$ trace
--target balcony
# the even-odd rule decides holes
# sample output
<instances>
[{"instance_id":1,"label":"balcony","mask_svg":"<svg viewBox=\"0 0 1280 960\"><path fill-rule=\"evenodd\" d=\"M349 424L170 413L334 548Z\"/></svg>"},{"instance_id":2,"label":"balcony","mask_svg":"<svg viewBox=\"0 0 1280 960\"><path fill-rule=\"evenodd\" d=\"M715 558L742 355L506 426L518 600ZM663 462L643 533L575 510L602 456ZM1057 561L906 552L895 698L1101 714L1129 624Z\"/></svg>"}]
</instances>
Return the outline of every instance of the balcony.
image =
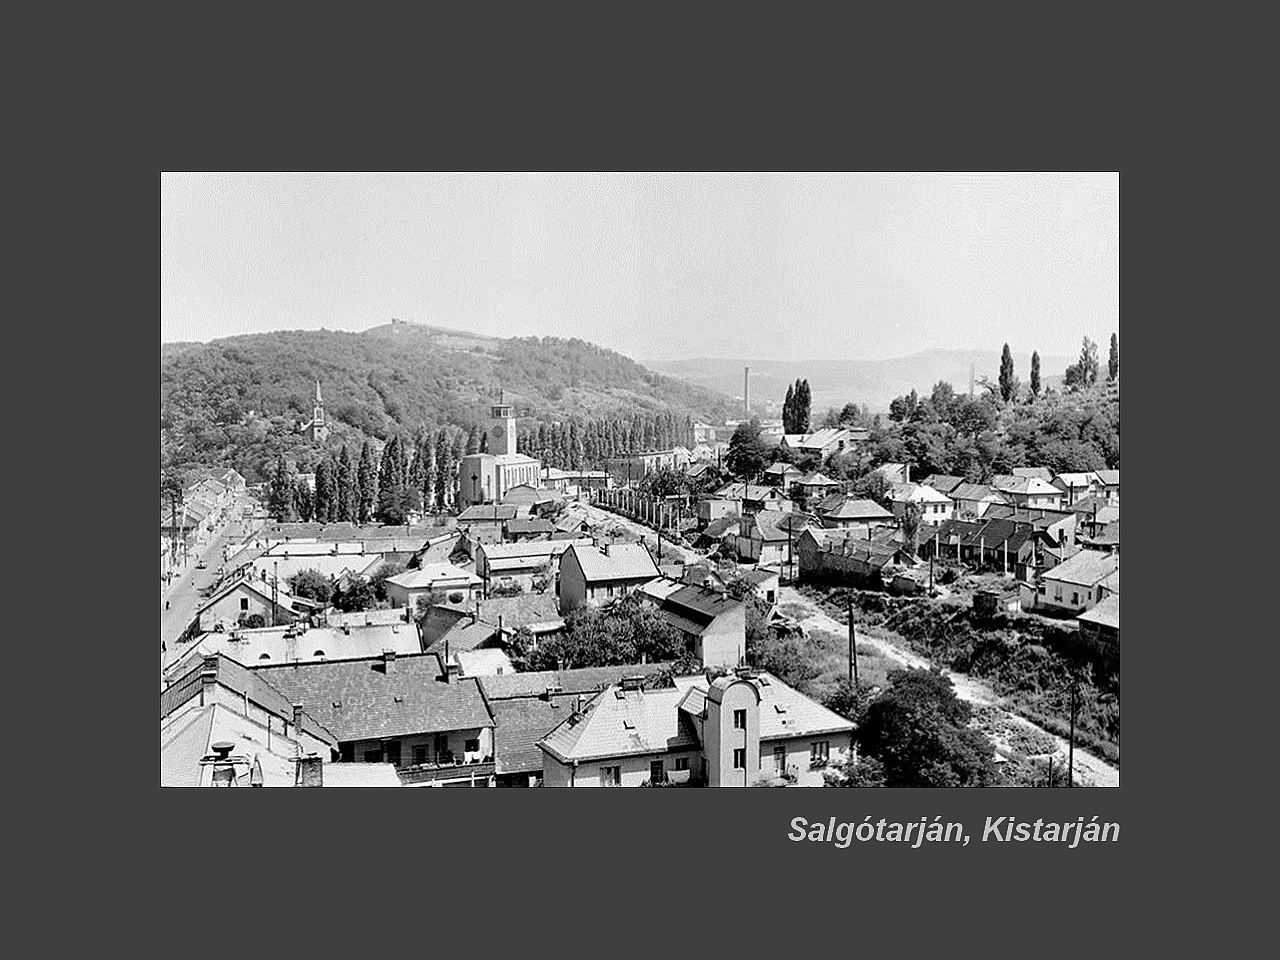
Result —
<instances>
[{"instance_id":1,"label":"balcony","mask_svg":"<svg viewBox=\"0 0 1280 960\"><path fill-rule=\"evenodd\" d=\"M492 757L486 757L482 761L476 762L433 763L411 764L399 767L397 773L403 786L418 785L425 783L472 779L485 780L493 776L495 767Z\"/></svg>"}]
</instances>

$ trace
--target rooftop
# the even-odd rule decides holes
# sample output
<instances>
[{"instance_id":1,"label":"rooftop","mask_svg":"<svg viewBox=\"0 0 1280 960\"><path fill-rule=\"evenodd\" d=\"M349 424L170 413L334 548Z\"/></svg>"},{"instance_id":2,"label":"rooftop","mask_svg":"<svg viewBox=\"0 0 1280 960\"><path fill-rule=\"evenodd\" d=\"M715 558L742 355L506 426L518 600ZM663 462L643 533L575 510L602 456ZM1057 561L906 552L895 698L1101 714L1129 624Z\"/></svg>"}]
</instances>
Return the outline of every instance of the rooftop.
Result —
<instances>
[{"instance_id":1,"label":"rooftop","mask_svg":"<svg viewBox=\"0 0 1280 960\"><path fill-rule=\"evenodd\" d=\"M935 488L912 482L893 484L887 495L890 500L904 502L940 503L951 504L951 498Z\"/></svg>"},{"instance_id":2,"label":"rooftop","mask_svg":"<svg viewBox=\"0 0 1280 960\"><path fill-rule=\"evenodd\" d=\"M1047 483L1052 480L1052 474L1046 467L1014 467L1011 471L1011 476L1026 478L1036 478L1044 481Z\"/></svg>"},{"instance_id":3,"label":"rooftop","mask_svg":"<svg viewBox=\"0 0 1280 960\"><path fill-rule=\"evenodd\" d=\"M616 580L651 579L660 575L652 556L646 547L641 544L613 544L608 547L607 555L602 549L591 546L573 545L572 551L588 583Z\"/></svg>"},{"instance_id":4,"label":"rooftop","mask_svg":"<svg viewBox=\"0 0 1280 960\"><path fill-rule=\"evenodd\" d=\"M1046 579L1092 587L1118 571L1119 560L1115 555L1092 550L1083 550L1044 573Z\"/></svg>"},{"instance_id":5,"label":"rooftop","mask_svg":"<svg viewBox=\"0 0 1280 960\"><path fill-rule=\"evenodd\" d=\"M844 498L836 506L822 507L822 514L824 518L834 520L893 520L893 514L872 500Z\"/></svg>"},{"instance_id":6,"label":"rooftop","mask_svg":"<svg viewBox=\"0 0 1280 960\"><path fill-rule=\"evenodd\" d=\"M307 712L318 717L341 742L490 727L494 723L474 678L453 678L450 683L442 680L443 666L435 654L396 656L388 668L383 658L351 661L260 667L256 672L290 698L303 703Z\"/></svg>"},{"instance_id":7,"label":"rooftop","mask_svg":"<svg viewBox=\"0 0 1280 960\"><path fill-rule=\"evenodd\" d=\"M428 589L439 586L470 585L479 585L483 583L482 579L471 572L446 563L434 563L387 578L387 582L406 589Z\"/></svg>"},{"instance_id":8,"label":"rooftop","mask_svg":"<svg viewBox=\"0 0 1280 960\"><path fill-rule=\"evenodd\" d=\"M479 682L490 701L515 698L544 696L548 687L558 687L564 694L592 693L619 682L625 677L638 676L650 676L663 672L671 666L668 662L650 664L581 668L553 671L537 671L508 675L482 677Z\"/></svg>"},{"instance_id":9,"label":"rooftop","mask_svg":"<svg viewBox=\"0 0 1280 960\"><path fill-rule=\"evenodd\" d=\"M518 513L518 507L514 504L485 504L483 505L474 505L464 510L457 518L458 523L479 522L500 522L515 519Z\"/></svg>"},{"instance_id":10,"label":"rooftop","mask_svg":"<svg viewBox=\"0 0 1280 960\"><path fill-rule=\"evenodd\" d=\"M1108 597L1077 617L1077 621L1093 623L1117 629L1119 628L1119 621L1120 599L1118 594Z\"/></svg>"},{"instance_id":11,"label":"rooftop","mask_svg":"<svg viewBox=\"0 0 1280 960\"><path fill-rule=\"evenodd\" d=\"M190 643L181 645L174 650L167 669L171 672L188 662L197 662L200 656L218 652L247 667L254 667L264 663L356 659L380 655L383 650L392 649L401 654L419 653L421 646L416 624L404 622L402 616L398 621L387 624L313 627L300 631L293 627L283 626L205 633Z\"/></svg>"}]
</instances>

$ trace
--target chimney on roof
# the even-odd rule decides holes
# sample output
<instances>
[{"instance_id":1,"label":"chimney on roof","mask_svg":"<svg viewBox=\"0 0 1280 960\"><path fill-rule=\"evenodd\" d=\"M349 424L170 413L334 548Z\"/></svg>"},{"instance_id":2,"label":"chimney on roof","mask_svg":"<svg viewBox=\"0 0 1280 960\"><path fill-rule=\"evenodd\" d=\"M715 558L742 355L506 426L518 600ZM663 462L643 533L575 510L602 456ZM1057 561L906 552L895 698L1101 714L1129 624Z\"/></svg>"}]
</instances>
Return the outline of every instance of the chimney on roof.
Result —
<instances>
[{"instance_id":1,"label":"chimney on roof","mask_svg":"<svg viewBox=\"0 0 1280 960\"><path fill-rule=\"evenodd\" d=\"M203 657L200 679L201 686L200 691L200 706L206 706L213 704L213 689L217 681L218 669L218 658L216 654L208 654Z\"/></svg>"},{"instance_id":2,"label":"chimney on roof","mask_svg":"<svg viewBox=\"0 0 1280 960\"><path fill-rule=\"evenodd\" d=\"M391 674L395 672L396 651L392 649L384 649L382 652L382 659L384 667L384 673Z\"/></svg>"},{"instance_id":3,"label":"chimney on roof","mask_svg":"<svg viewBox=\"0 0 1280 960\"><path fill-rule=\"evenodd\" d=\"M295 787L323 787L323 764L321 758L312 752L305 756L297 759L295 782Z\"/></svg>"},{"instance_id":4,"label":"chimney on roof","mask_svg":"<svg viewBox=\"0 0 1280 960\"><path fill-rule=\"evenodd\" d=\"M445 668L445 682L450 683L461 677L461 666L456 660L446 663Z\"/></svg>"}]
</instances>

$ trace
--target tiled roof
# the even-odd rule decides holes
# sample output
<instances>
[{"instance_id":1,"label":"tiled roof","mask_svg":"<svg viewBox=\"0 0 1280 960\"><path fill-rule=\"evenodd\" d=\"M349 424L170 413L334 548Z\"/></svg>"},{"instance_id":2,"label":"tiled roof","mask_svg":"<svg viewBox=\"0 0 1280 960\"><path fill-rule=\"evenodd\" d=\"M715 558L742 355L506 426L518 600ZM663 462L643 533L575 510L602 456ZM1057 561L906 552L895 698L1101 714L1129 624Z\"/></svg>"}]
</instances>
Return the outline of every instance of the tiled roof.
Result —
<instances>
[{"instance_id":1,"label":"tiled roof","mask_svg":"<svg viewBox=\"0 0 1280 960\"><path fill-rule=\"evenodd\" d=\"M642 544L614 544L609 546L607 555L597 547L575 545L572 549L587 583L633 579L649 579L660 575L652 556Z\"/></svg>"},{"instance_id":2,"label":"tiled roof","mask_svg":"<svg viewBox=\"0 0 1280 960\"><path fill-rule=\"evenodd\" d=\"M505 544L482 544L477 547L478 551L483 553L488 560L534 557L544 558L560 554L573 545L590 546L592 542L589 538L577 538L572 540L537 541Z\"/></svg>"},{"instance_id":3,"label":"tiled roof","mask_svg":"<svg viewBox=\"0 0 1280 960\"><path fill-rule=\"evenodd\" d=\"M946 494L954 496L955 489L965 483L965 478L951 475L937 474L933 474L921 481L923 485L932 487Z\"/></svg>"},{"instance_id":4,"label":"tiled roof","mask_svg":"<svg viewBox=\"0 0 1280 960\"><path fill-rule=\"evenodd\" d=\"M1092 550L1085 550L1076 554L1045 573L1045 578L1064 582L1093 587L1118 570L1118 559L1115 555Z\"/></svg>"},{"instance_id":5,"label":"tiled roof","mask_svg":"<svg viewBox=\"0 0 1280 960\"><path fill-rule=\"evenodd\" d=\"M508 521L514 519L517 515L517 506L513 504L497 504L493 505L476 505L469 507L460 514L456 520L460 523L490 521Z\"/></svg>"},{"instance_id":6,"label":"tiled roof","mask_svg":"<svg viewBox=\"0 0 1280 960\"><path fill-rule=\"evenodd\" d=\"M1119 623L1120 598L1117 594L1108 597L1077 617L1079 621L1091 622L1118 629Z\"/></svg>"},{"instance_id":7,"label":"tiled roof","mask_svg":"<svg viewBox=\"0 0 1280 960\"><path fill-rule=\"evenodd\" d=\"M1011 476L1026 478L1036 478L1049 483L1052 479L1052 474L1046 467L1014 467L1011 471Z\"/></svg>"},{"instance_id":8,"label":"tiled roof","mask_svg":"<svg viewBox=\"0 0 1280 960\"><path fill-rule=\"evenodd\" d=\"M437 563L406 571L395 576L387 578L387 582L406 589L421 589L430 588L439 584L448 585L464 584L475 585L483 583L482 579L471 572L448 564Z\"/></svg>"},{"instance_id":9,"label":"tiled roof","mask_svg":"<svg viewBox=\"0 0 1280 960\"><path fill-rule=\"evenodd\" d=\"M729 499L739 499L754 500L776 498L780 496L778 488L764 485L751 484L744 482L736 482L725 485L715 492L716 498Z\"/></svg>"},{"instance_id":10,"label":"tiled roof","mask_svg":"<svg viewBox=\"0 0 1280 960\"><path fill-rule=\"evenodd\" d=\"M893 484L887 495L889 499L896 501L935 503L951 503L951 499L935 488L912 482Z\"/></svg>"},{"instance_id":11,"label":"tiled roof","mask_svg":"<svg viewBox=\"0 0 1280 960\"><path fill-rule=\"evenodd\" d=\"M735 611L743 604L724 593L695 585L689 585L668 595L663 602L664 607L701 621L705 624L717 617Z\"/></svg>"},{"instance_id":12,"label":"tiled roof","mask_svg":"<svg viewBox=\"0 0 1280 960\"><path fill-rule=\"evenodd\" d=\"M610 758L634 754L663 753L673 749L694 748L700 744L693 724L676 706L685 692L677 687L652 690L623 690L619 687L611 687L596 695L583 709L582 713L571 716L546 735L539 745L564 762Z\"/></svg>"},{"instance_id":13,"label":"tiled roof","mask_svg":"<svg viewBox=\"0 0 1280 960\"><path fill-rule=\"evenodd\" d=\"M256 765L265 787L293 787L295 780L295 758L299 745L295 739L285 736L277 729L268 734L266 729L242 714L217 703L201 707L192 705L161 723L161 786L212 786L212 768L199 762L211 752L213 743L228 742L234 744L231 756L244 758L233 767L237 785L248 785L250 768Z\"/></svg>"},{"instance_id":14,"label":"tiled roof","mask_svg":"<svg viewBox=\"0 0 1280 960\"><path fill-rule=\"evenodd\" d=\"M1119 482L1119 469L1112 470L1099 470L1095 472L1101 481L1108 486L1118 486Z\"/></svg>"},{"instance_id":15,"label":"tiled roof","mask_svg":"<svg viewBox=\"0 0 1280 960\"><path fill-rule=\"evenodd\" d=\"M459 652L471 651L493 638L497 631L495 625L482 621L472 622L468 620L462 620L448 628L429 648L428 652L443 655L447 647L451 656Z\"/></svg>"},{"instance_id":16,"label":"tiled roof","mask_svg":"<svg viewBox=\"0 0 1280 960\"><path fill-rule=\"evenodd\" d=\"M1003 499L990 485L962 482L946 493L954 500L979 501L987 497L994 497L1002 501Z\"/></svg>"},{"instance_id":17,"label":"tiled roof","mask_svg":"<svg viewBox=\"0 0 1280 960\"><path fill-rule=\"evenodd\" d=\"M825 475L818 470L796 481L797 484L805 486L840 486L840 483Z\"/></svg>"},{"instance_id":18,"label":"tiled roof","mask_svg":"<svg viewBox=\"0 0 1280 960\"><path fill-rule=\"evenodd\" d=\"M782 476L789 473L794 473L799 474L800 472L794 465L781 462L777 462L768 467L764 472L769 475Z\"/></svg>"},{"instance_id":19,"label":"tiled roof","mask_svg":"<svg viewBox=\"0 0 1280 960\"><path fill-rule=\"evenodd\" d=\"M1070 488L1079 487L1086 487L1101 482L1096 472L1091 471L1083 472L1066 472L1057 474L1051 481L1056 485L1059 481L1064 485Z\"/></svg>"},{"instance_id":20,"label":"tiled roof","mask_svg":"<svg viewBox=\"0 0 1280 960\"><path fill-rule=\"evenodd\" d=\"M872 500L864 499L843 499L839 504L823 510L820 504L820 509L824 518L832 520L857 520L893 519L893 514Z\"/></svg>"},{"instance_id":21,"label":"tiled roof","mask_svg":"<svg viewBox=\"0 0 1280 960\"><path fill-rule=\"evenodd\" d=\"M231 581L211 595L197 607L193 618L198 618L206 609L218 602L238 588L243 586L256 594L268 602L273 602L270 584L258 578L245 575ZM294 610L295 599L281 588L277 593L275 602L284 609L290 611Z\"/></svg>"},{"instance_id":22,"label":"tiled roof","mask_svg":"<svg viewBox=\"0 0 1280 960\"><path fill-rule=\"evenodd\" d=\"M358 659L380 655L383 650L392 649L400 654L421 653L421 645L416 624L404 622L402 617L393 622L371 625L330 626L309 628L299 634L293 627L272 627L224 632L209 632L175 650L175 657L167 669L171 671L178 660L185 660L189 657L220 653L247 667L254 667L266 663L283 663L303 661Z\"/></svg>"},{"instance_id":23,"label":"tiled roof","mask_svg":"<svg viewBox=\"0 0 1280 960\"><path fill-rule=\"evenodd\" d=\"M492 703L496 726L494 736L495 771L500 774L525 773L540 773L543 767L543 754L536 744L572 712L576 695L565 694L552 697L550 701L537 697L498 700ZM485 677L482 682L495 678Z\"/></svg>"},{"instance_id":24,"label":"tiled roof","mask_svg":"<svg viewBox=\"0 0 1280 960\"><path fill-rule=\"evenodd\" d=\"M994 477L991 482L991 486L998 492L1021 495L1040 495L1061 496L1061 491L1049 482L1037 476L1030 477L1003 475Z\"/></svg>"},{"instance_id":25,"label":"tiled roof","mask_svg":"<svg viewBox=\"0 0 1280 960\"><path fill-rule=\"evenodd\" d=\"M553 593L523 593L512 597L491 597L478 602L471 600L458 603L437 603L436 608L465 613L469 613L478 607L479 619L496 627L501 617L504 632L512 632L524 625L560 620L556 598Z\"/></svg>"},{"instance_id":26,"label":"tiled roof","mask_svg":"<svg viewBox=\"0 0 1280 960\"><path fill-rule=\"evenodd\" d=\"M509 521L507 525L507 531L509 535L551 533L555 528L551 522L542 518L529 518Z\"/></svg>"},{"instance_id":27,"label":"tiled roof","mask_svg":"<svg viewBox=\"0 0 1280 960\"><path fill-rule=\"evenodd\" d=\"M338 663L320 663L261 668L256 672L289 696L302 702L309 713L319 717L341 742L488 727L493 721L474 678L454 678L451 683L440 679L443 671L439 658L429 653L395 658L392 671L386 673L382 658Z\"/></svg>"},{"instance_id":28,"label":"tiled roof","mask_svg":"<svg viewBox=\"0 0 1280 960\"><path fill-rule=\"evenodd\" d=\"M706 528L702 531L701 536L712 539L718 539L722 537L730 530L737 527L740 522L740 518L736 515L719 518L709 523Z\"/></svg>"},{"instance_id":29,"label":"tiled roof","mask_svg":"<svg viewBox=\"0 0 1280 960\"><path fill-rule=\"evenodd\" d=\"M478 678L486 696L491 701L522 697L535 697L543 695L548 687L559 686L565 694L592 693L632 676L650 676L663 672L671 666L669 662L647 664L582 668L554 671L539 671Z\"/></svg>"},{"instance_id":30,"label":"tiled roof","mask_svg":"<svg viewBox=\"0 0 1280 960\"><path fill-rule=\"evenodd\" d=\"M292 698L260 674L218 653L215 670L217 683L282 719L293 720ZM191 670L168 686L161 694L161 718L169 716L200 693L204 661L203 657L193 662ZM336 746L337 742L333 733L318 722L314 713L304 704L303 732Z\"/></svg>"}]
</instances>

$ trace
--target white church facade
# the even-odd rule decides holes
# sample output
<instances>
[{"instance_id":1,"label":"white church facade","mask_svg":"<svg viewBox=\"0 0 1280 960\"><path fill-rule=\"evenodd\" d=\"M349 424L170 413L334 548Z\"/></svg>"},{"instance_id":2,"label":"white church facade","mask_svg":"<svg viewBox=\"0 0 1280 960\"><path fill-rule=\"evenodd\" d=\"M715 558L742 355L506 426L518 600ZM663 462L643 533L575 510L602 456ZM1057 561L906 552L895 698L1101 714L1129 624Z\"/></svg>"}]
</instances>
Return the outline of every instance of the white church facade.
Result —
<instances>
[{"instance_id":1,"label":"white church facade","mask_svg":"<svg viewBox=\"0 0 1280 960\"><path fill-rule=\"evenodd\" d=\"M491 405L488 433L488 452L469 455L462 458L459 467L459 509L465 509L474 505L501 501L509 489L524 484L534 487L540 486L541 464L539 460L516 452L516 420L511 405L504 403Z\"/></svg>"}]
</instances>

